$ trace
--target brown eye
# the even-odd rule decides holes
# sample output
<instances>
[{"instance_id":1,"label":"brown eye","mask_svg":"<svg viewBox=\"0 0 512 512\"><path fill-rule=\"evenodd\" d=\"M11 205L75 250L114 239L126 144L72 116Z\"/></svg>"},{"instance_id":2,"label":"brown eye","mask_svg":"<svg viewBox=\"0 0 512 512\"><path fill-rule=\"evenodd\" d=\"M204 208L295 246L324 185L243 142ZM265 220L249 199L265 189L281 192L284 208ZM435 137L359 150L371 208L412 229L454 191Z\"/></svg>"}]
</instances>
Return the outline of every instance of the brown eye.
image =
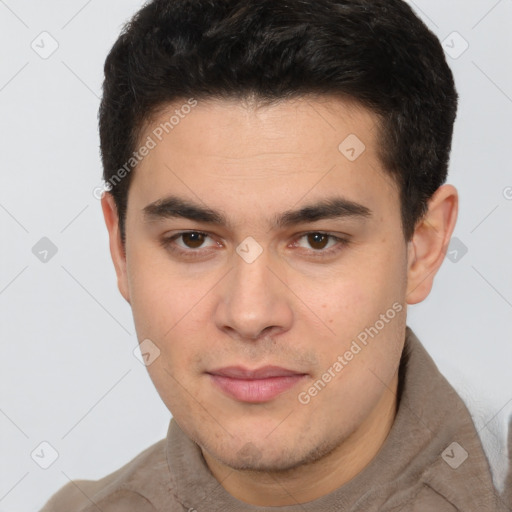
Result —
<instances>
[{"instance_id":1,"label":"brown eye","mask_svg":"<svg viewBox=\"0 0 512 512\"><path fill-rule=\"evenodd\" d=\"M191 232L187 233L182 233L181 237L186 247L193 249L201 247L204 243L206 236L208 236L203 233L195 232Z\"/></svg>"},{"instance_id":2,"label":"brown eye","mask_svg":"<svg viewBox=\"0 0 512 512\"><path fill-rule=\"evenodd\" d=\"M180 232L171 236L162 238L160 242L163 248L177 258L192 262L194 259L201 260L212 255L212 250L222 248L222 245L214 240L211 236L206 233L198 231L189 231L185 232Z\"/></svg>"},{"instance_id":3,"label":"brown eye","mask_svg":"<svg viewBox=\"0 0 512 512\"><path fill-rule=\"evenodd\" d=\"M327 245L329 241L330 236L322 233L309 233L307 237L308 242L311 247L316 250L320 250L324 249Z\"/></svg>"},{"instance_id":4,"label":"brown eye","mask_svg":"<svg viewBox=\"0 0 512 512\"><path fill-rule=\"evenodd\" d=\"M323 232L311 232L307 233L304 233L293 245L302 249L302 253L307 257L322 258L329 258L337 254L351 244L350 239L343 237L339 237L329 233Z\"/></svg>"}]
</instances>

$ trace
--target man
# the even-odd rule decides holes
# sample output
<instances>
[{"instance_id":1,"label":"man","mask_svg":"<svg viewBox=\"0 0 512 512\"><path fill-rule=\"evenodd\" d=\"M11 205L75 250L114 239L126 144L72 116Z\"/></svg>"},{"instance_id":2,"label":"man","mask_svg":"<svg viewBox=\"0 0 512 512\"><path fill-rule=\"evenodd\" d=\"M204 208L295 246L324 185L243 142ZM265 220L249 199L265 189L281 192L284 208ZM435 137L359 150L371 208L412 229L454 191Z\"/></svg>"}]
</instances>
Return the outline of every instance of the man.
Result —
<instances>
[{"instance_id":1,"label":"man","mask_svg":"<svg viewBox=\"0 0 512 512\"><path fill-rule=\"evenodd\" d=\"M100 116L101 147L107 191L102 202L119 289L132 308L137 334L153 383L173 416L167 436L118 471L98 481L72 481L49 501L43 511L359 511L496 511L510 508L493 485L490 468L468 410L406 323L407 305L423 302L443 261L456 222L458 206L457 189L445 184L458 97L440 43L402 0L154 0L141 9L123 31L107 58Z\"/></svg>"}]
</instances>

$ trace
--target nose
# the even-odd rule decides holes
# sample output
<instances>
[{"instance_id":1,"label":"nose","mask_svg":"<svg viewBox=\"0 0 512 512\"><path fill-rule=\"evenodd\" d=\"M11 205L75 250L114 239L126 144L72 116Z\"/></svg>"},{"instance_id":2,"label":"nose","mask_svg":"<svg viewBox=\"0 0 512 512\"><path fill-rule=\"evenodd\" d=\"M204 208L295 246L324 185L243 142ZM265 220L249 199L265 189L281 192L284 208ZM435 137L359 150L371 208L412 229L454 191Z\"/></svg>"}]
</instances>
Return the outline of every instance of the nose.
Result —
<instances>
[{"instance_id":1,"label":"nose","mask_svg":"<svg viewBox=\"0 0 512 512\"><path fill-rule=\"evenodd\" d=\"M266 336L275 336L290 329L293 322L292 294L286 283L285 270L272 263L269 253L265 251L254 261L250 264L237 255L233 256L235 267L222 282L218 303L215 310L215 322L218 328L234 339L245 341L255 341Z\"/></svg>"}]
</instances>

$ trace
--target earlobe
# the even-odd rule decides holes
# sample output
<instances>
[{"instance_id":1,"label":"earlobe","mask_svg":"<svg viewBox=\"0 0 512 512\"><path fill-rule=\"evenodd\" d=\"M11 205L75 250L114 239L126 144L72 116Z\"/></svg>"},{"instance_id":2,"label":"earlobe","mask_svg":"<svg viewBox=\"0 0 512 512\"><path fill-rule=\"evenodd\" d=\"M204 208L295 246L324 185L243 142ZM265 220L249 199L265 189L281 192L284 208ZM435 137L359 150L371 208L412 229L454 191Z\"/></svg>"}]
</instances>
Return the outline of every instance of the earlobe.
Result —
<instances>
[{"instance_id":1,"label":"earlobe","mask_svg":"<svg viewBox=\"0 0 512 512\"><path fill-rule=\"evenodd\" d=\"M458 212L458 194L456 188L451 185L443 185L435 193L429 202L428 211L422 220L418 222L412 239L408 245L408 260L407 289L406 300L408 304L416 304L424 300L429 294L433 285L434 278L444 260L456 223Z\"/></svg>"},{"instance_id":2,"label":"earlobe","mask_svg":"<svg viewBox=\"0 0 512 512\"><path fill-rule=\"evenodd\" d=\"M110 193L106 192L101 199L101 204L106 225L109 235L109 246L112 259L116 272L119 291L128 303L130 303L129 291L126 266L126 257L120 234L117 208L113 197Z\"/></svg>"}]
</instances>

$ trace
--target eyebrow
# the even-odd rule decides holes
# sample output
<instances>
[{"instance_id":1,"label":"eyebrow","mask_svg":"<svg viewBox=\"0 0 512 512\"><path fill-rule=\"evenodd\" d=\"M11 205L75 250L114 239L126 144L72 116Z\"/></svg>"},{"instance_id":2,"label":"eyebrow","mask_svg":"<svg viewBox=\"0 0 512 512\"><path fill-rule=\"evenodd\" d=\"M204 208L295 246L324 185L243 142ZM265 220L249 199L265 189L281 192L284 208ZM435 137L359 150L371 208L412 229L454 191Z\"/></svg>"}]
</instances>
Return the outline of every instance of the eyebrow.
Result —
<instances>
[{"instance_id":1,"label":"eyebrow","mask_svg":"<svg viewBox=\"0 0 512 512\"><path fill-rule=\"evenodd\" d=\"M314 222L320 220L329 219L356 218L364 220L372 216L372 212L368 207L342 197L331 197L295 210L289 210L274 216L271 222L275 228L285 228L304 223ZM148 222L172 218L183 218L204 223L230 227L231 224L223 212L211 209L201 204L175 196L169 196L151 203L142 209L144 220Z\"/></svg>"}]
</instances>

